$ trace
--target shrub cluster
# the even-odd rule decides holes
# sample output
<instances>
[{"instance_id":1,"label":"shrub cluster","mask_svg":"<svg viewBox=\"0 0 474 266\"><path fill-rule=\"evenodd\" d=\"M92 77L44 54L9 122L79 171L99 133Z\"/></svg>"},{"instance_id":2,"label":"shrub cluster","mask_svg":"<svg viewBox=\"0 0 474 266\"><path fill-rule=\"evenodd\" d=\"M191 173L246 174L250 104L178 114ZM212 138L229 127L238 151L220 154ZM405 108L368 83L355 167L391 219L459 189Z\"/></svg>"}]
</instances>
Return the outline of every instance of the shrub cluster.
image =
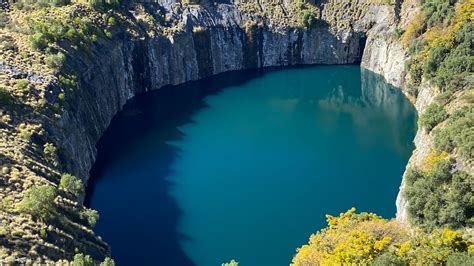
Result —
<instances>
[{"instance_id":1,"label":"shrub cluster","mask_svg":"<svg viewBox=\"0 0 474 266\"><path fill-rule=\"evenodd\" d=\"M438 227L445 226L449 226L455 228L474 225L473 211L474 209L474 188L472 182L474 175L461 171L453 172L452 160L446 159L439 159L430 170L425 171L415 168L409 168L406 173L405 177L406 183L404 194L409 204L407 209L409 214L410 221L424 229L431 230Z\"/></svg>"},{"instance_id":2,"label":"shrub cluster","mask_svg":"<svg viewBox=\"0 0 474 266\"><path fill-rule=\"evenodd\" d=\"M365 213L356 214L354 208L336 217L327 214L328 226L310 237L309 243L299 248L292 261L292 265L426 265L436 265L451 264L461 260L468 265L474 264L474 256L467 252L472 250L474 243L462 237L461 233L448 229L436 230L429 234L418 230L413 234L396 221L385 220L375 214Z\"/></svg>"},{"instance_id":3,"label":"shrub cluster","mask_svg":"<svg viewBox=\"0 0 474 266\"><path fill-rule=\"evenodd\" d=\"M53 218L56 212L56 206L54 202L57 193L56 189L52 186L48 185L44 185L31 188L26 191L23 199L18 205L18 212L29 214L36 218L43 220L49 220Z\"/></svg>"},{"instance_id":4,"label":"shrub cluster","mask_svg":"<svg viewBox=\"0 0 474 266\"><path fill-rule=\"evenodd\" d=\"M61 177L59 187L60 188L70 193L77 199L79 199L84 193L84 186L83 181L78 178L72 175L68 174L63 174Z\"/></svg>"},{"instance_id":5,"label":"shrub cluster","mask_svg":"<svg viewBox=\"0 0 474 266\"><path fill-rule=\"evenodd\" d=\"M434 144L437 149L449 152L456 150L459 154L468 158L474 157L474 105L466 106L454 112L447 120L444 127L438 128L433 131L434 139Z\"/></svg>"},{"instance_id":6,"label":"shrub cluster","mask_svg":"<svg viewBox=\"0 0 474 266\"><path fill-rule=\"evenodd\" d=\"M447 112L444 110L443 106L441 106L437 104L430 104L426 109L420 116L418 121L419 125L429 131L430 131L437 125L446 119L448 116Z\"/></svg>"}]
</instances>

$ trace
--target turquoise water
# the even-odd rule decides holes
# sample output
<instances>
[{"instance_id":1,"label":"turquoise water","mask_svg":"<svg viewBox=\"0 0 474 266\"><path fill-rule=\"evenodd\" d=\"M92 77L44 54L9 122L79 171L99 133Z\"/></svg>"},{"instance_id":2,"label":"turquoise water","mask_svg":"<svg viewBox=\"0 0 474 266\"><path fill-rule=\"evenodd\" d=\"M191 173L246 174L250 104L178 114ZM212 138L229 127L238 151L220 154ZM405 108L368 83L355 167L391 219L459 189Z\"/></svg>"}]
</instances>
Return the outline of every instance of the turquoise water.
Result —
<instances>
[{"instance_id":1,"label":"turquoise water","mask_svg":"<svg viewBox=\"0 0 474 266\"><path fill-rule=\"evenodd\" d=\"M164 89L158 92L137 97L115 119L99 145L99 157L92 173L88 204L102 214L95 231L112 246L112 254L119 265L216 265L234 258L244 265L288 265L297 247L305 243L310 235L325 226L325 214L338 214L354 206L360 211L375 212L385 217L394 217L395 201L402 174L413 147L412 142L416 127L415 110L398 90L388 85L379 76L355 66L316 66L264 72L249 71L221 75L212 79Z\"/></svg>"}]
</instances>

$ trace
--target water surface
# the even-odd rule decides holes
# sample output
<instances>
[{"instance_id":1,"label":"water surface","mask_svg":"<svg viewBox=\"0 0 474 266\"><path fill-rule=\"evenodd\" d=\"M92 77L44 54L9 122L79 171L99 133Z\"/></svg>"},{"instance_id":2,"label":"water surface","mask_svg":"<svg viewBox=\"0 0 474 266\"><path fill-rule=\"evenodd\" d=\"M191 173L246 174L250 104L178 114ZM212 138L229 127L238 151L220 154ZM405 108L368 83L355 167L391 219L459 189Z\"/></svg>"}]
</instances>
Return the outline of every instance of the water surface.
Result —
<instances>
[{"instance_id":1,"label":"water surface","mask_svg":"<svg viewBox=\"0 0 474 266\"><path fill-rule=\"evenodd\" d=\"M136 97L115 119L98 146L99 156L92 173L88 204L102 214L95 230L112 246L112 254L118 265L216 265L234 258L243 265L288 265L297 247L307 242L309 235L325 226L325 214L338 214L354 206L361 211L375 212L385 217L394 217L395 201L402 174L413 147L412 142L415 132L415 111L399 90L385 83L379 76L355 66L316 66L273 71L248 71L226 74L202 81L163 89L156 92Z\"/></svg>"}]
</instances>

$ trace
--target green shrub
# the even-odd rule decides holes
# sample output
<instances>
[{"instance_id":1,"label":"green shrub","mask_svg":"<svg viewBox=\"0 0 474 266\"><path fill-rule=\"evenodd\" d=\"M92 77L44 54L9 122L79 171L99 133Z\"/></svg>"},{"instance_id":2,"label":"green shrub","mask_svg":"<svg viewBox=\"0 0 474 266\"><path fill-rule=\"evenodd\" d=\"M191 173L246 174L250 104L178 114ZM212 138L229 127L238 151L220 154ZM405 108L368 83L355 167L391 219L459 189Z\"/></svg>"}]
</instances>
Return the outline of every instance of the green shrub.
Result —
<instances>
[{"instance_id":1,"label":"green shrub","mask_svg":"<svg viewBox=\"0 0 474 266\"><path fill-rule=\"evenodd\" d=\"M4 87L1 87L0 85L0 106L3 106L8 107L13 105L14 103L14 99L13 97L8 90Z\"/></svg>"},{"instance_id":2,"label":"green shrub","mask_svg":"<svg viewBox=\"0 0 474 266\"><path fill-rule=\"evenodd\" d=\"M91 256L82 254L83 253L77 253L73 258L73 262L72 260L70 266L98 266L96 265L103 266L115 266L115 264L113 260L111 258L107 257L99 264L94 261Z\"/></svg>"},{"instance_id":3,"label":"green shrub","mask_svg":"<svg viewBox=\"0 0 474 266\"><path fill-rule=\"evenodd\" d=\"M441 23L446 22L451 19L454 15L454 8L455 0L423 0L422 3L421 9L426 18L426 22L428 27L430 27L437 23Z\"/></svg>"},{"instance_id":4,"label":"green shrub","mask_svg":"<svg viewBox=\"0 0 474 266\"><path fill-rule=\"evenodd\" d=\"M82 210L81 211L79 214L81 219L87 222L87 223L92 229L95 225L99 218L99 214L96 210L84 208L86 209Z\"/></svg>"},{"instance_id":5,"label":"green shrub","mask_svg":"<svg viewBox=\"0 0 474 266\"><path fill-rule=\"evenodd\" d=\"M59 187L64 190L69 192L74 195L77 199L83 195L84 191L84 185L82 181L78 178L72 175L66 173L61 176Z\"/></svg>"},{"instance_id":6,"label":"green shrub","mask_svg":"<svg viewBox=\"0 0 474 266\"><path fill-rule=\"evenodd\" d=\"M74 89L77 85L77 78L76 76L71 74L72 75L59 75L58 79L61 84L69 88L70 88Z\"/></svg>"},{"instance_id":7,"label":"green shrub","mask_svg":"<svg viewBox=\"0 0 474 266\"><path fill-rule=\"evenodd\" d=\"M239 263L236 261L232 259L231 261L226 263L222 263L221 266L238 266Z\"/></svg>"},{"instance_id":8,"label":"green shrub","mask_svg":"<svg viewBox=\"0 0 474 266\"><path fill-rule=\"evenodd\" d=\"M449 266L470 266L474 265L474 256L466 253L461 252L457 252L452 254L447 258L447 262L446 265Z\"/></svg>"},{"instance_id":9,"label":"green shrub","mask_svg":"<svg viewBox=\"0 0 474 266\"><path fill-rule=\"evenodd\" d=\"M26 191L23 199L18 206L18 211L24 213L29 214L36 218L43 220L48 220L54 217L56 210L54 200L56 196L56 190L53 186L47 185L41 185L43 186L32 187Z\"/></svg>"},{"instance_id":10,"label":"green shrub","mask_svg":"<svg viewBox=\"0 0 474 266\"><path fill-rule=\"evenodd\" d=\"M66 58L66 57L63 53L59 52L58 53L49 55L46 59L46 63L49 67L54 68L60 68L63 64Z\"/></svg>"},{"instance_id":11,"label":"green shrub","mask_svg":"<svg viewBox=\"0 0 474 266\"><path fill-rule=\"evenodd\" d=\"M40 231L40 236L42 239L46 239L47 237L47 233L45 228L41 228Z\"/></svg>"},{"instance_id":12,"label":"green shrub","mask_svg":"<svg viewBox=\"0 0 474 266\"><path fill-rule=\"evenodd\" d=\"M404 194L408 202L408 212L410 220L415 224L427 230L431 230L443 226L449 226L455 228L463 226L472 226L473 221L472 212L474 208L474 193L471 187L472 174L460 171L453 172L451 160L442 160L434 164L434 168L427 172L423 172L415 168L409 168L405 176L406 184Z\"/></svg>"},{"instance_id":13,"label":"green shrub","mask_svg":"<svg viewBox=\"0 0 474 266\"><path fill-rule=\"evenodd\" d=\"M436 149L451 152L456 148L458 153L466 157L471 158L474 156L474 106L470 105L462 108L453 113L447 120L444 127L437 129L433 132L434 140L434 145Z\"/></svg>"},{"instance_id":14,"label":"green shrub","mask_svg":"<svg viewBox=\"0 0 474 266\"><path fill-rule=\"evenodd\" d=\"M309 28L313 26L317 21L318 19L318 15L312 10L302 10L299 14L299 21L304 27Z\"/></svg>"},{"instance_id":15,"label":"green shrub","mask_svg":"<svg viewBox=\"0 0 474 266\"><path fill-rule=\"evenodd\" d=\"M47 143L42 147L44 148L43 151L44 155L48 158L54 158L56 155L56 147L51 143Z\"/></svg>"},{"instance_id":16,"label":"green shrub","mask_svg":"<svg viewBox=\"0 0 474 266\"><path fill-rule=\"evenodd\" d=\"M110 259L112 258L106 257L103 262L101 262L99 266L115 266L115 264L114 260Z\"/></svg>"},{"instance_id":17,"label":"green shrub","mask_svg":"<svg viewBox=\"0 0 474 266\"><path fill-rule=\"evenodd\" d=\"M96 266L96 264L94 260L88 255L85 255L81 253L79 253L74 256L73 260L70 265L73 266Z\"/></svg>"},{"instance_id":18,"label":"green shrub","mask_svg":"<svg viewBox=\"0 0 474 266\"><path fill-rule=\"evenodd\" d=\"M408 265L406 261L403 259L391 253L385 253L377 257L372 261L370 265L373 266L403 266Z\"/></svg>"},{"instance_id":19,"label":"green shrub","mask_svg":"<svg viewBox=\"0 0 474 266\"><path fill-rule=\"evenodd\" d=\"M447 112L444 110L443 106L441 106L437 104L431 104L426 108L425 112L423 112L419 118L418 122L420 126L424 128L428 131L430 131L437 125L445 120L448 116Z\"/></svg>"},{"instance_id":20,"label":"green shrub","mask_svg":"<svg viewBox=\"0 0 474 266\"><path fill-rule=\"evenodd\" d=\"M29 80L25 79L19 79L21 80L17 80L16 79L14 88L21 91L25 91L28 87L29 83Z\"/></svg>"}]
</instances>

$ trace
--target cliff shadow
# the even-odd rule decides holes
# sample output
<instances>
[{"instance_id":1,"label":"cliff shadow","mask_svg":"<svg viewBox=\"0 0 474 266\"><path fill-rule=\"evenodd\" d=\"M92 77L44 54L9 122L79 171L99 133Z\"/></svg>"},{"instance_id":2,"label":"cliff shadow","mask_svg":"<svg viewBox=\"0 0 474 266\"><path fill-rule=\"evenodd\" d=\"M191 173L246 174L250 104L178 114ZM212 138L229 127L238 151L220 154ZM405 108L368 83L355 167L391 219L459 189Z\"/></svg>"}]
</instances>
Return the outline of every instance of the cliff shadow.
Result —
<instances>
[{"instance_id":1,"label":"cliff shadow","mask_svg":"<svg viewBox=\"0 0 474 266\"><path fill-rule=\"evenodd\" d=\"M252 69L252 70L225 73L201 80L176 86L168 86L158 90L138 95L127 103L123 110L116 115L97 145L98 153L96 161L91 171L84 204L99 211L100 217L95 230L111 247L113 257L119 265L195 265L182 246L183 242L193 240L180 233L178 226L183 212L171 191L175 184L168 178L173 172L172 167L181 150L172 143L183 139L184 135L179 127L192 122L192 115L203 108L207 108L204 98L209 95L215 94L225 88L240 85L253 78L263 75L269 70Z\"/></svg>"}]
</instances>

